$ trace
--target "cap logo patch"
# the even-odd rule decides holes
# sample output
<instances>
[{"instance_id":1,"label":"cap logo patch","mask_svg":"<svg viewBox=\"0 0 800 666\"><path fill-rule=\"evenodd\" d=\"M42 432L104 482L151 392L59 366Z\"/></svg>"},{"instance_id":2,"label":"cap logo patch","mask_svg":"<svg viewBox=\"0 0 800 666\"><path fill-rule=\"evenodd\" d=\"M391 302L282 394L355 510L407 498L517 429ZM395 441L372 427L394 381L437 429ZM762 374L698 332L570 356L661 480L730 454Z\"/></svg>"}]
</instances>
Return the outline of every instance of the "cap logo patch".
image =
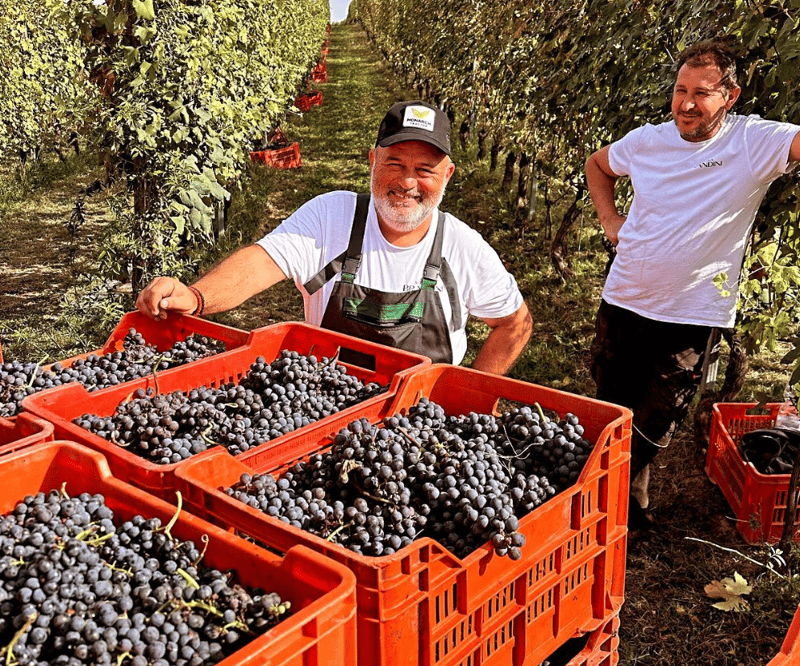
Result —
<instances>
[{"instance_id":1,"label":"cap logo patch","mask_svg":"<svg viewBox=\"0 0 800 666\"><path fill-rule=\"evenodd\" d=\"M405 109L403 124L404 127L408 127L421 129L432 132L434 131L434 125L435 115L433 111L423 106L410 106Z\"/></svg>"}]
</instances>

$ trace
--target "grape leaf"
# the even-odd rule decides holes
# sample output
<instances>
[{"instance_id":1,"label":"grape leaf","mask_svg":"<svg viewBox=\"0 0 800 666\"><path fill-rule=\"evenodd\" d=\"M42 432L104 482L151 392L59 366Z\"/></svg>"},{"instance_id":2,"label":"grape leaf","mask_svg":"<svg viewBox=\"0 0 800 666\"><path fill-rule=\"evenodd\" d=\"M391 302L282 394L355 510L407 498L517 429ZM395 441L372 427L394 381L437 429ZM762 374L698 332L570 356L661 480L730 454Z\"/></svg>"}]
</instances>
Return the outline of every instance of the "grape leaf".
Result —
<instances>
[{"instance_id":1,"label":"grape leaf","mask_svg":"<svg viewBox=\"0 0 800 666\"><path fill-rule=\"evenodd\" d=\"M718 581L713 581L705 586L704 590L707 596L714 599L719 598L723 599L712 606L725 611L744 611L748 606L748 602L742 597L752 591L752 587L748 585L746 579L736 572L733 578L726 577Z\"/></svg>"}]
</instances>

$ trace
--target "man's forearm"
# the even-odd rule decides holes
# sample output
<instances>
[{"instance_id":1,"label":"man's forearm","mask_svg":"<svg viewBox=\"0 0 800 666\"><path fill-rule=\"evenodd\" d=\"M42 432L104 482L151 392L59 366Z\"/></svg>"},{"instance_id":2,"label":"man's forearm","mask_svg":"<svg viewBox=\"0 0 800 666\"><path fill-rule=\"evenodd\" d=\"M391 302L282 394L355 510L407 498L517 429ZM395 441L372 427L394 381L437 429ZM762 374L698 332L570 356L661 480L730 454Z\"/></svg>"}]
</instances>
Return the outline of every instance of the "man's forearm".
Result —
<instances>
[{"instance_id":1,"label":"man's forearm","mask_svg":"<svg viewBox=\"0 0 800 666\"><path fill-rule=\"evenodd\" d=\"M517 313L506 318L486 322L493 328L485 341L472 365L474 369L495 374L503 375L509 371L524 349L530 337L532 329L532 321L527 306L523 305Z\"/></svg>"},{"instance_id":2,"label":"man's forearm","mask_svg":"<svg viewBox=\"0 0 800 666\"><path fill-rule=\"evenodd\" d=\"M617 178L610 170L608 163L608 150L606 148L593 154L586 162L585 171L587 185L600 222L606 235L615 246L618 241L618 233L625 219L617 210L614 192Z\"/></svg>"},{"instance_id":3,"label":"man's forearm","mask_svg":"<svg viewBox=\"0 0 800 666\"><path fill-rule=\"evenodd\" d=\"M236 251L198 280L193 286L201 292L205 301L204 314L212 314L226 311L235 307L254 295L268 288L286 277L264 249L256 245L251 245Z\"/></svg>"}]
</instances>

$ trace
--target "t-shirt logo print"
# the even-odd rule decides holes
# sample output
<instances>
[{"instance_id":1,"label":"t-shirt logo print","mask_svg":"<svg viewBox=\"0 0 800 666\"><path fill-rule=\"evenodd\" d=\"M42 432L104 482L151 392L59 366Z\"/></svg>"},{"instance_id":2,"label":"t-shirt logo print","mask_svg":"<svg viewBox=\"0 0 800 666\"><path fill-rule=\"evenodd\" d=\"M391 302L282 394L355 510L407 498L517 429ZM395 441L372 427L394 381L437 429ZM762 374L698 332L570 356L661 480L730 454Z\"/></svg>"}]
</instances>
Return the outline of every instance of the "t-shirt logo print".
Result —
<instances>
[{"instance_id":1,"label":"t-shirt logo print","mask_svg":"<svg viewBox=\"0 0 800 666\"><path fill-rule=\"evenodd\" d=\"M412 127L421 129L432 132L434 131L434 125L435 115L432 110L422 106L410 106L405 109L403 124L404 127Z\"/></svg>"}]
</instances>

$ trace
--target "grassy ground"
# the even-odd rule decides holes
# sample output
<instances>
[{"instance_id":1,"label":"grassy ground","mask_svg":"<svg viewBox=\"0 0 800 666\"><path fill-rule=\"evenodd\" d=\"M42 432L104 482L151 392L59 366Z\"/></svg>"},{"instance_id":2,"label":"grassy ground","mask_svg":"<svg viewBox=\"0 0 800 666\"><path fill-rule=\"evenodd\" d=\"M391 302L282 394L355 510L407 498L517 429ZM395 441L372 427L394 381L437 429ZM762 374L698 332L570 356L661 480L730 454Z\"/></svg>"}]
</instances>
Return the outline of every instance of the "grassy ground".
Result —
<instances>
[{"instance_id":1,"label":"grassy ground","mask_svg":"<svg viewBox=\"0 0 800 666\"><path fill-rule=\"evenodd\" d=\"M744 557L764 563L772 553L768 547L744 545L733 526L730 507L702 470L689 426L657 460L652 486L658 530L630 543L621 629L620 665L671 666L682 664L725 666L763 666L777 651L800 598L800 582L786 580ZM393 101L414 97L368 46L363 33L353 26L337 25L333 29L328 65L330 82L318 85L324 96L323 106L286 119L283 128L290 140L301 143L302 168L284 171L255 166L243 189L234 196L226 236L214 253L196 257L202 271L236 247L247 244L274 228L286 215L312 196L333 189L368 189L367 155L382 115ZM603 279L604 253L596 241L595 222L589 214L580 223L580 234L573 238L570 257L577 277L565 285L553 272L547 254L547 241L537 219L520 225L505 195L498 190L500 175L475 159L474 148L465 155L456 145L454 156L457 167L443 206L480 231L490 240L517 278L533 314L535 330L530 344L511 375L585 396L594 393L586 357ZM5 194L0 196L0 271L0 322L8 329L37 322L42 340L50 333L44 316L57 314L62 294L98 252L92 241L108 218L99 200L91 205L78 248L64 228L78 190L96 176L89 159L80 159L64 168L52 161L26 191L16 190L8 169L0 174ZM302 318L302 301L293 286L284 283L216 320L243 328ZM706 584L740 572L753 587L748 610L736 613L717 610L703 591ZM776 395L787 374L769 354L752 359L742 401L764 388ZM479 323L470 323L470 356L486 333ZM28 347L13 343L6 347L6 357ZM95 330L96 346L109 333ZM50 353L57 354L57 342L53 340Z\"/></svg>"}]
</instances>

